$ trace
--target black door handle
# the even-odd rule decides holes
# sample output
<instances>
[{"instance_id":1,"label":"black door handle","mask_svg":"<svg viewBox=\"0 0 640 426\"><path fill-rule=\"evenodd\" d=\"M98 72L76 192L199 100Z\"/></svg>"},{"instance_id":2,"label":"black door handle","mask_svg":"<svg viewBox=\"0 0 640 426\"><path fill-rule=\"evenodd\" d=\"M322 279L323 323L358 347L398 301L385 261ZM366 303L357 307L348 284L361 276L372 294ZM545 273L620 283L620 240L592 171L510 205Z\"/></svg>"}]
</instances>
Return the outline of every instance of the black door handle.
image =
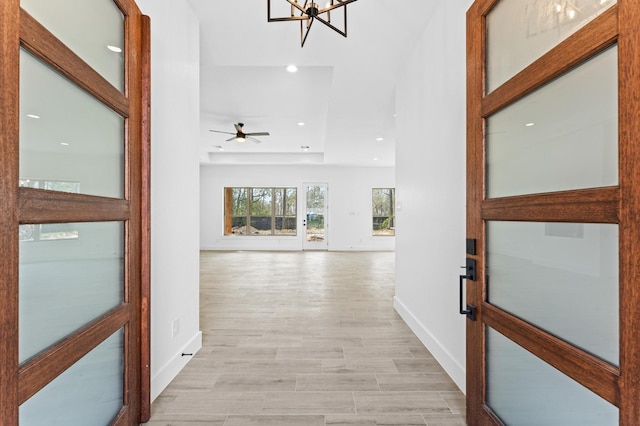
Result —
<instances>
[{"instance_id":1,"label":"black door handle","mask_svg":"<svg viewBox=\"0 0 640 426\"><path fill-rule=\"evenodd\" d=\"M475 306L467 304L466 309L464 309L463 292L463 283L465 279L476 281L476 261L473 259L467 258L465 267L466 271L466 275L459 275L459 313L466 316L473 321L477 320L476 319L476 310Z\"/></svg>"}]
</instances>

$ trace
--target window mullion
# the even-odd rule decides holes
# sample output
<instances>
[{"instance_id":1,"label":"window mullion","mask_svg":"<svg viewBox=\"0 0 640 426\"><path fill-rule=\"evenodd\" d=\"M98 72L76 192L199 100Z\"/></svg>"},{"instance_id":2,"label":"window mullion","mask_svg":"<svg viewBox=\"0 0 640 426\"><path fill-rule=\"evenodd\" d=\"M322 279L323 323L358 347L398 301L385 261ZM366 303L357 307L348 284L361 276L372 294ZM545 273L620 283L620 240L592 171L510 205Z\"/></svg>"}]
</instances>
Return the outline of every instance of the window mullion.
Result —
<instances>
[{"instance_id":1,"label":"window mullion","mask_svg":"<svg viewBox=\"0 0 640 426\"><path fill-rule=\"evenodd\" d=\"M275 188L271 188L271 236L275 235L276 222L275 219Z\"/></svg>"},{"instance_id":2,"label":"window mullion","mask_svg":"<svg viewBox=\"0 0 640 426\"><path fill-rule=\"evenodd\" d=\"M247 214L245 229L245 235L251 235L250 231L251 221L251 210L252 206L253 188L247 186L246 191L247 191L246 196L246 216Z\"/></svg>"}]
</instances>

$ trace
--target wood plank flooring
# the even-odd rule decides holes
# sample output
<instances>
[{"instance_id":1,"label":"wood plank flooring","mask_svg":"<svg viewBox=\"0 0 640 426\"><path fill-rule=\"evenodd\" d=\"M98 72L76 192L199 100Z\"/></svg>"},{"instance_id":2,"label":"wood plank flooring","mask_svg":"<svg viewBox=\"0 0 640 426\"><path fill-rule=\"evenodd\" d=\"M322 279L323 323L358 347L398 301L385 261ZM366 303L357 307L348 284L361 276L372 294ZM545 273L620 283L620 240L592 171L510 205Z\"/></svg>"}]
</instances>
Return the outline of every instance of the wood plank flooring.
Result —
<instances>
[{"instance_id":1,"label":"wood plank flooring","mask_svg":"<svg viewBox=\"0 0 640 426\"><path fill-rule=\"evenodd\" d=\"M394 281L394 252L201 252L201 328L203 332L203 348L152 405L152 416L148 426L241 426L250 425L291 426L464 425L465 397L393 309Z\"/></svg>"}]
</instances>

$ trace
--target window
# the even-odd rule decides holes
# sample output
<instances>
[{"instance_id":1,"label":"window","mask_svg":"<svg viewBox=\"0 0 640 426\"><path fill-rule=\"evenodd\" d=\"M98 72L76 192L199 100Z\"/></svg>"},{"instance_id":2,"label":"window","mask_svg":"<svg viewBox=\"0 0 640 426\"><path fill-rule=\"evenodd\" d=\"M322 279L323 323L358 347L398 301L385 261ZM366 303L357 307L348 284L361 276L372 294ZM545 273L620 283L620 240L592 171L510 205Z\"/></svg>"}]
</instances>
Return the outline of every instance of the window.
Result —
<instances>
[{"instance_id":1,"label":"window","mask_svg":"<svg viewBox=\"0 0 640 426\"><path fill-rule=\"evenodd\" d=\"M373 236L395 236L395 188L374 188L372 191L372 207L373 229Z\"/></svg>"},{"instance_id":2,"label":"window","mask_svg":"<svg viewBox=\"0 0 640 426\"><path fill-rule=\"evenodd\" d=\"M264 187L250 188L241 188L225 188L225 235L240 235L267 236L280 235L295 236L297 232L297 188L268 188Z\"/></svg>"},{"instance_id":3,"label":"window","mask_svg":"<svg viewBox=\"0 0 640 426\"><path fill-rule=\"evenodd\" d=\"M28 224L19 226L19 241L46 241L75 239L79 238L78 223L54 223L52 224ZM26 179L20 179L19 186L33 188L65 192L76 193L80 192L80 182L59 181Z\"/></svg>"}]
</instances>

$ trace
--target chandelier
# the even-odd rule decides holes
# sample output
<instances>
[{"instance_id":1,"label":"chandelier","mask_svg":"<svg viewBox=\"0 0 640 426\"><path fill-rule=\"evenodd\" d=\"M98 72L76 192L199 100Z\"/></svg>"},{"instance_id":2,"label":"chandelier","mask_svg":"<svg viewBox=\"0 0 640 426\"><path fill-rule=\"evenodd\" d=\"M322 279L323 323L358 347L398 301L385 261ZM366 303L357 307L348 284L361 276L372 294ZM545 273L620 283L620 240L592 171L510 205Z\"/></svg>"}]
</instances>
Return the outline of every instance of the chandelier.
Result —
<instances>
[{"instance_id":1,"label":"chandelier","mask_svg":"<svg viewBox=\"0 0 640 426\"><path fill-rule=\"evenodd\" d=\"M268 22L296 21L300 21L300 29L301 45L303 48L314 20L317 20L347 38L347 5L358 0L329 0L324 8L322 8L312 0L305 0L303 5L296 0L283 0L290 4L291 9L290 16L282 17L272 17L271 8L271 0L267 0L268 6ZM344 20L342 29L333 25L331 19L331 11L342 7Z\"/></svg>"}]
</instances>

